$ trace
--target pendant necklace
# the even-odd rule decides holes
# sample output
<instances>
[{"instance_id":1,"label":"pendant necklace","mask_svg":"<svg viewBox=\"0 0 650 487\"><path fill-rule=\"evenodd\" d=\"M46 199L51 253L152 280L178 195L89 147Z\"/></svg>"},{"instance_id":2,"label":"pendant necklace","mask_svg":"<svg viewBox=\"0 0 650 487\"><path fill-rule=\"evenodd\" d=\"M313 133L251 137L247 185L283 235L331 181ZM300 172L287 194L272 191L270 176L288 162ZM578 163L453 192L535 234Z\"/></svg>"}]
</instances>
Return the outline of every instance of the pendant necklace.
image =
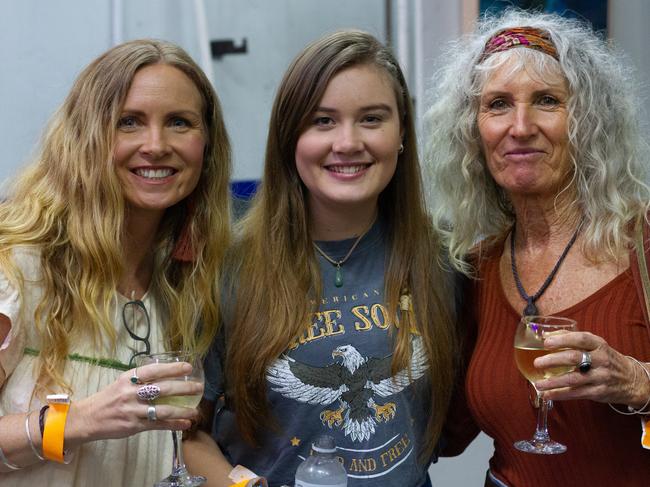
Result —
<instances>
[{"instance_id":1,"label":"pendant necklace","mask_svg":"<svg viewBox=\"0 0 650 487\"><path fill-rule=\"evenodd\" d=\"M580 231L581 225L579 225L572 237L564 249L554 267L538 291L532 296L528 295L522 285L517 269L515 258L515 225L514 223L511 232L511 266L513 275L519 294L527 303L523 311L523 316L531 316L539 314L535 303L546 290L552 281L569 251L575 242Z\"/></svg>"},{"instance_id":2,"label":"pendant necklace","mask_svg":"<svg viewBox=\"0 0 650 487\"><path fill-rule=\"evenodd\" d=\"M312 242L314 247L318 252L321 255L329 262L336 267L335 278L334 283L337 288L343 287L343 279L341 267L349 258L361 240L367 233L373 225L375 220L373 219L369 227L363 232L357 238L347 253L342 259L338 260L334 260L329 256L314 242Z\"/></svg>"}]
</instances>

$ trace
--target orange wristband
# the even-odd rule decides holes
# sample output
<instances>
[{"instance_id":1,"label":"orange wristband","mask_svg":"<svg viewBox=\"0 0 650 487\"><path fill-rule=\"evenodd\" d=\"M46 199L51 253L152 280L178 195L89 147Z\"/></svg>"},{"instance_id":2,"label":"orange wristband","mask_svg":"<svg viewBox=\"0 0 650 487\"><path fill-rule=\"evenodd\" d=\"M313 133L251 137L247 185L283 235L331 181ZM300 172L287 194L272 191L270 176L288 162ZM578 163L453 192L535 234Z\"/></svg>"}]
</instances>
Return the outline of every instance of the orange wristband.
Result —
<instances>
[{"instance_id":1,"label":"orange wristband","mask_svg":"<svg viewBox=\"0 0 650 487\"><path fill-rule=\"evenodd\" d=\"M236 465L233 469L228 475L229 479L236 483L230 485L230 487L246 487L252 479L257 479L253 485L263 487L267 485L264 479L248 469L240 465Z\"/></svg>"},{"instance_id":2,"label":"orange wristband","mask_svg":"<svg viewBox=\"0 0 650 487\"><path fill-rule=\"evenodd\" d=\"M231 486L229 487L246 487L252 479L248 480L243 480L235 484L231 484ZM253 485L258 486L263 486L267 484L262 483L262 480L263 479L259 478L258 479Z\"/></svg>"},{"instance_id":3,"label":"orange wristband","mask_svg":"<svg viewBox=\"0 0 650 487\"><path fill-rule=\"evenodd\" d=\"M67 416L70 405L70 400L68 394L55 394L46 396L49 406L42 439L43 454L46 458L60 463L64 463L64 433Z\"/></svg>"}]
</instances>

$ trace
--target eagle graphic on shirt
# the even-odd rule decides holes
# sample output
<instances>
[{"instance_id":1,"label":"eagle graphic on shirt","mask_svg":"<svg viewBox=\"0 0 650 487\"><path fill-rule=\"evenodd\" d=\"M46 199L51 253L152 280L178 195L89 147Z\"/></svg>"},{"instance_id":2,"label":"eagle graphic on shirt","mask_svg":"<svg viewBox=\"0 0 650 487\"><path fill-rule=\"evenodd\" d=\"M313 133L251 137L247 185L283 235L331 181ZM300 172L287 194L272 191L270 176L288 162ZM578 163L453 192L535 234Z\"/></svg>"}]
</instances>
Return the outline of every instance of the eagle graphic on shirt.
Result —
<instances>
[{"instance_id":1,"label":"eagle graphic on shirt","mask_svg":"<svg viewBox=\"0 0 650 487\"><path fill-rule=\"evenodd\" d=\"M286 397L304 403L327 406L338 401L338 408L333 410L325 409L320 414L321 421L330 428L339 427L354 441L368 440L375 432L375 428L378 422L388 422L396 415L397 405L393 402L380 402L389 397L400 392L411 383L424 375L428 367L426 355L420 336L414 336L411 345L411 359L408 367L391 376L391 356L381 358L365 357L352 345L345 345L335 348L331 354L334 362L323 367L317 367L302 363L286 355L276 360L267 370L267 380L273 385L272 389Z\"/></svg>"}]
</instances>

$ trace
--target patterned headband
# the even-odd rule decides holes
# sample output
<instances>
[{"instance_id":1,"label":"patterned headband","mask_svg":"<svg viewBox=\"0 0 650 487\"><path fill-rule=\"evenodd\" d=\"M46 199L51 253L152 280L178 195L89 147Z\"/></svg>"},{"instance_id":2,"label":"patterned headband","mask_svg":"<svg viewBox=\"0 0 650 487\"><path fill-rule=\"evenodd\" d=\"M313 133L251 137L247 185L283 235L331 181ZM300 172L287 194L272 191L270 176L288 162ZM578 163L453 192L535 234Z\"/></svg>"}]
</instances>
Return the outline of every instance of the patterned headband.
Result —
<instances>
[{"instance_id":1,"label":"patterned headband","mask_svg":"<svg viewBox=\"0 0 650 487\"><path fill-rule=\"evenodd\" d=\"M552 41L549 33L545 30L532 27L524 26L504 29L499 31L489 38L485 45L483 52L479 60L479 64L492 54L508 50L517 47L525 47L537 50L549 55L559 61L559 55L555 46Z\"/></svg>"}]
</instances>

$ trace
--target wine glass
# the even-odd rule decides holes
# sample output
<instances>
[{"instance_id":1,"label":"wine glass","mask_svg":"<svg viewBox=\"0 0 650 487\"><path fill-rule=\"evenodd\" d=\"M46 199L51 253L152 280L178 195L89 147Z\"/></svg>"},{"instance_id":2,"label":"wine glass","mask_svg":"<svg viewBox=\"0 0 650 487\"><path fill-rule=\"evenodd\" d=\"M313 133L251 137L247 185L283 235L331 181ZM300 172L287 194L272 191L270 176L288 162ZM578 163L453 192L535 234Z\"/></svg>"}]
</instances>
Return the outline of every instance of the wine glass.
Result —
<instances>
[{"instance_id":1,"label":"wine glass","mask_svg":"<svg viewBox=\"0 0 650 487\"><path fill-rule=\"evenodd\" d=\"M182 450L182 432L171 431L173 442L173 461L171 475L156 483L153 487L193 487L203 485L206 481L205 477L192 475L188 472L183 459ZM166 379L165 380L191 381L204 384L204 375L201 358L196 354L174 351L168 352L137 356L136 359L137 367L153 363L163 363L186 362L192 364L192 371L189 375ZM193 395L182 395L160 396L152 402L156 405L169 405L179 407L196 408L202 397L201 393Z\"/></svg>"},{"instance_id":2,"label":"wine glass","mask_svg":"<svg viewBox=\"0 0 650 487\"><path fill-rule=\"evenodd\" d=\"M546 337L577 330L577 321L567 318L551 316L523 316L517 327L514 340L515 360L520 372L533 386L535 381L564 374L573 370L573 366L561 366L544 369L538 369L534 367L533 363L536 358L562 349L548 350L544 348L544 341ZM539 405L536 430L532 439L514 442L514 447L523 452L542 454L558 454L566 451L566 446L551 439L548 431L547 416L550 402L538 393Z\"/></svg>"}]
</instances>

